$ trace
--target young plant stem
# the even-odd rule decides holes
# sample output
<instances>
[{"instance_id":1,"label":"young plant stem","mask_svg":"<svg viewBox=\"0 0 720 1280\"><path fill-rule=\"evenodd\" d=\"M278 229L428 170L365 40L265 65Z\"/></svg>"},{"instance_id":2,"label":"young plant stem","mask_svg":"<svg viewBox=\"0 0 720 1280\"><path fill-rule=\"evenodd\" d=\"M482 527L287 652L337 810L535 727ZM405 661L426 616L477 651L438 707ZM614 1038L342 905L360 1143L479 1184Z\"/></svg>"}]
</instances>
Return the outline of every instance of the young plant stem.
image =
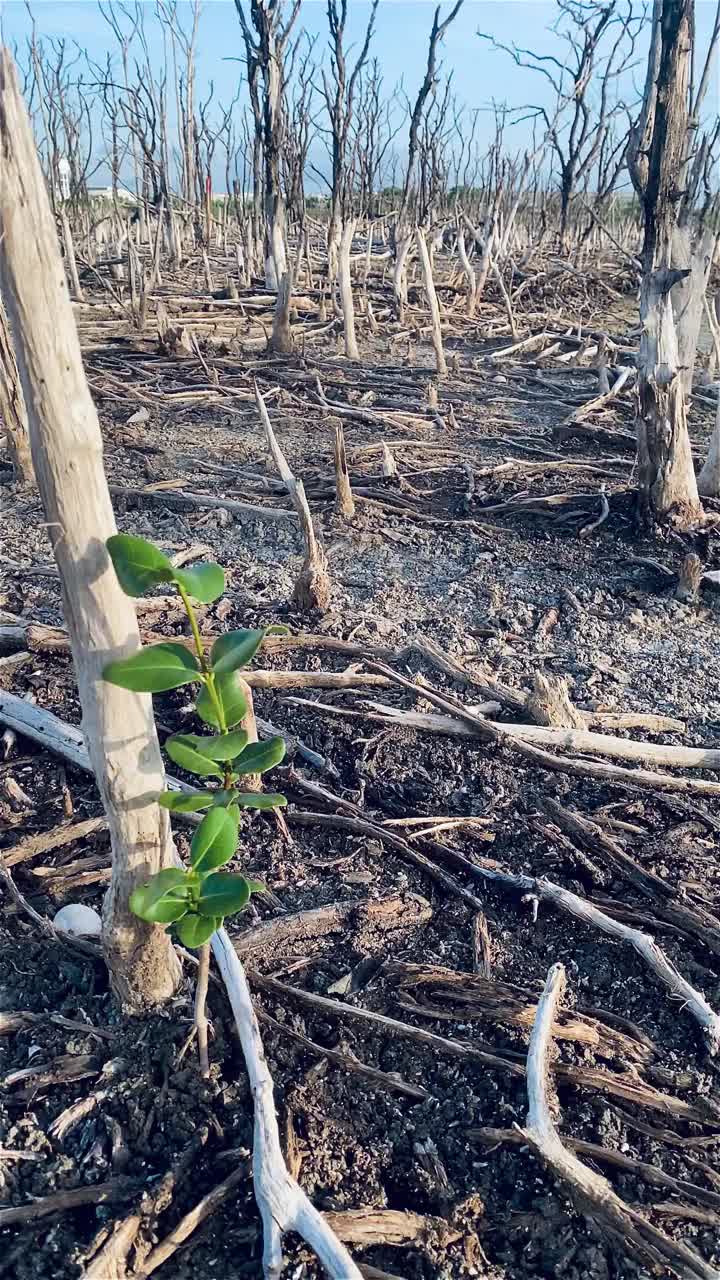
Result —
<instances>
[{"instance_id":1,"label":"young plant stem","mask_svg":"<svg viewBox=\"0 0 720 1280\"><path fill-rule=\"evenodd\" d=\"M223 708L216 691L214 673L209 669L193 605L187 593L180 583L176 583L177 587L187 614L192 633L198 659L207 689L215 710L218 720L218 726L222 734L228 732Z\"/></svg>"},{"instance_id":2,"label":"young plant stem","mask_svg":"<svg viewBox=\"0 0 720 1280\"><path fill-rule=\"evenodd\" d=\"M206 1001L209 981L210 945L206 943L198 949L198 967L196 983L194 1010L194 1021L197 1033L199 1065L202 1078L208 1078L210 1070L208 1048L208 1026L206 1012Z\"/></svg>"},{"instance_id":3,"label":"young plant stem","mask_svg":"<svg viewBox=\"0 0 720 1280\"><path fill-rule=\"evenodd\" d=\"M200 1071L203 1078L209 1077L208 1030L206 1011L206 1002L209 978L210 954L210 945L206 943L198 949L198 969L195 994L194 1019L197 1034ZM227 732L227 725L223 707L216 690L214 674L208 666L195 612L190 599L183 587L178 583L178 590L187 614L193 636L198 659L208 693L213 703L221 734ZM230 766L225 765L223 786L227 789L230 784Z\"/></svg>"}]
</instances>

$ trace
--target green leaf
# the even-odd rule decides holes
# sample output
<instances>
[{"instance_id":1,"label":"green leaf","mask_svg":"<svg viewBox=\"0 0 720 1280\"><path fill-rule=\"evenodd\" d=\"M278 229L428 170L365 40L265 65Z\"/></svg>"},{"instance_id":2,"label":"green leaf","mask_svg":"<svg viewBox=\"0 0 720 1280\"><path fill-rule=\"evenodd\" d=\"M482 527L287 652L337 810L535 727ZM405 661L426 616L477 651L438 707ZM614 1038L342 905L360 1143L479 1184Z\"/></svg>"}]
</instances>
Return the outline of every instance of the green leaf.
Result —
<instances>
[{"instance_id":1,"label":"green leaf","mask_svg":"<svg viewBox=\"0 0 720 1280\"><path fill-rule=\"evenodd\" d=\"M245 878L237 873L215 872L204 880L200 892L197 909L203 916L224 916L241 910L248 902L250 895L250 888Z\"/></svg>"},{"instance_id":2,"label":"green leaf","mask_svg":"<svg viewBox=\"0 0 720 1280\"><path fill-rule=\"evenodd\" d=\"M185 947L196 948L203 946L222 923L222 917L200 916L190 912L179 922L176 932L179 940Z\"/></svg>"},{"instance_id":3,"label":"green leaf","mask_svg":"<svg viewBox=\"0 0 720 1280\"><path fill-rule=\"evenodd\" d=\"M269 810L287 806L287 799L284 795L273 793L235 793L234 803L241 808L246 808L260 810Z\"/></svg>"},{"instance_id":4,"label":"green leaf","mask_svg":"<svg viewBox=\"0 0 720 1280\"><path fill-rule=\"evenodd\" d=\"M243 718L247 711L247 702L240 678L234 671L215 676L216 693L223 709L227 730L235 727ZM208 692L207 687L203 687L197 699L196 710L202 720L216 729L222 729L216 710Z\"/></svg>"},{"instance_id":5,"label":"green leaf","mask_svg":"<svg viewBox=\"0 0 720 1280\"><path fill-rule=\"evenodd\" d=\"M157 924L169 924L181 918L187 913L189 888L185 871L179 868L167 868L159 872L143 885L136 888L130 895L129 902L130 910L141 919Z\"/></svg>"},{"instance_id":6,"label":"green leaf","mask_svg":"<svg viewBox=\"0 0 720 1280\"><path fill-rule=\"evenodd\" d=\"M197 749L197 742L202 741L196 735L188 734L176 734L167 738L165 742L165 749L172 760L182 768L199 776L212 776L222 777L222 771L216 763L205 756Z\"/></svg>"},{"instance_id":7,"label":"green leaf","mask_svg":"<svg viewBox=\"0 0 720 1280\"><path fill-rule=\"evenodd\" d=\"M198 564L189 570L179 569L173 569L172 574L174 581L182 586L187 593L194 599L203 604L209 604L222 595L225 589L225 572L219 564L212 562Z\"/></svg>"},{"instance_id":8,"label":"green leaf","mask_svg":"<svg viewBox=\"0 0 720 1280\"><path fill-rule=\"evenodd\" d=\"M103 671L103 678L108 682L131 691L157 693L172 689L199 679L199 666L193 655L182 645L166 642L142 648L127 658L110 663Z\"/></svg>"},{"instance_id":9,"label":"green leaf","mask_svg":"<svg viewBox=\"0 0 720 1280\"><path fill-rule=\"evenodd\" d=\"M173 577L173 568L168 558L150 542L142 538L125 534L116 534L107 539L106 546L120 584L124 592L131 597L140 597L150 588L162 583L171 581Z\"/></svg>"},{"instance_id":10,"label":"green leaf","mask_svg":"<svg viewBox=\"0 0 720 1280\"><path fill-rule=\"evenodd\" d=\"M184 813L195 812L209 807L214 803L215 793L211 792L188 792L165 791L158 796L158 804L172 812Z\"/></svg>"},{"instance_id":11,"label":"green leaf","mask_svg":"<svg viewBox=\"0 0 720 1280\"><path fill-rule=\"evenodd\" d=\"M259 648L266 634L266 628L256 630L241 629L229 632L221 636L214 642L211 652L211 665L214 672L223 673L234 671L248 664Z\"/></svg>"},{"instance_id":12,"label":"green leaf","mask_svg":"<svg viewBox=\"0 0 720 1280\"><path fill-rule=\"evenodd\" d=\"M214 806L204 817L193 837L191 845L191 863L194 870L203 874L227 863L233 855L237 846L238 828L228 809Z\"/></svg>"},{"instance_id":13,"label":"green leaf","mask_svg":"<svg viewBox=\"0 0 720 1280\"><path fill-rule=\"evenodd\" d=\"M267 884L254 879L247 878L247 882L251 893L268 893Z\"/></svg>"},{"instance_id":14,"label":"green leaf","mask_svg":"<svg viewBox=\"0 0 720 1280\"><path fill-rule=\"evenodd\" d=\"M234 762L234 769L239 774L262 773L280 763L286 754L286 745L283 737L277 736L262 742L252 743L248 745Z\"/></svg>"},{"instance_id":15,"label":"green leaf","mask_svg":"<svg viewBox=\"0 0 720 1280\"><path fill-rule=\"evenodd\" d=\"M248 736L246 730L236 730L229 733L207 738L198 737L198 750L210 759L217 761L233 760L242 752L247 743Z\"/></svg>"}]
</instances>

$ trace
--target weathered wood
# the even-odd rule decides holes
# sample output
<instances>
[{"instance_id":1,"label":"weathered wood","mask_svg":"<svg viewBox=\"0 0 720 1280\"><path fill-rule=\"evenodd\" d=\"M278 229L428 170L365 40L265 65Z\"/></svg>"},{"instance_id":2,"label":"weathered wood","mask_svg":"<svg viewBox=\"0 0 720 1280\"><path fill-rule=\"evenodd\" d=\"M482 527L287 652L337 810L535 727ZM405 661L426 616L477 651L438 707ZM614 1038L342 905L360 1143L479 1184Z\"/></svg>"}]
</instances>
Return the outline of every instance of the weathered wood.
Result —
<instances>
[{"instance_id":1,"label":"weathered wood","mask_svg":"<svg viewBox=\"0 0 720 1280\"><path fill-rule=\"evenodd\" d=\"M359 354L355 326L355 316L350 259L350 254L356 227L356 220L348 217L343 226L339 244L338 261L338 280L344 327L344 342L345 354L348 359L359 360Z\"/></svg>"},{"instance_id":2,"label":"weathered wood","mask_svg":"<svg viewBox=\"0 0 720 1280\"><path fill-rule=\"evenodd\" d=\"M211 943L215 959L227 990L247 1069L254 1109L253 1186L263 1223L264 1246L263 1261L266 1280L278 1280L283 1267L282 1250L282 1232L295 1230L314 1248L330 1276L360 1280L360 1272L324 1218L315 1208L288 1170L283 1158L274 1101L273 1083L266 1061L259 1029L243 967L225 929L220 928L213 936Z\"/></svg>"},{"instance_id":3,"label":"weathered wood","mask_svg":"<svg viewBox=\"0 0 720 1280\"><path fill-rule=\"evenodd\" d=\"M16 478L23 485L30 485L34 480L26 408L15 358L7 316L0 296L0 427L4 428L6 442L11 464Z\"/></svg>"},{"instance_id":4,"label":"weathered wood","mask_svg":"<svg viewBox=\"0 0 720 1280\"><path fill-rule=\"evenodd\" d=\"M269 349L280 354L291 354L294 348L293 338L290 323L290 311L292 292L292 274L291 270L286 270L279 281L277 294L273 317L273 325L272 332L269 342Z\"/></svg>"},{"instance_id":5,"label":"weathered wood","mask_svg":"<svg viewBox=\"0 0 720 1280\"><path fill-rule=\"evenodd\" d=\"M718 1280L720 1273L686 1245L675 1241L657 1228L638 1211L621 1200L604 1177L586 1166L563 1144L552 1117L551 1084L551 1054L557 1010L565 985L565 971L560 963L550 969L538 1008L527 1057L528 1114L523 1135L535 1153L541 1157L576 1197L585 1216L621 1253L630 1254L656 1269L660 1267L689 1280Z\"/></svg>"},{"instance_id":6,"label":"weathered wood","mask_svg":"<svg viewBox=\"0 0 720 1280\"><path fill-rule=\"evenodd\" d=\"M281 478L297 512L305 544L305 559L293 591L293 603L302 610L326 610L330 600L330 582L327 571L327 564L324 552L317 538L302 482L296 479L291 470L275 436L263 397L256 384L255 389L256 402L270 451Z\"/></svg>"},{"instance_id":7,"label":"weathered wood","mask_svg":"<svg viewBox=\"0 0 720 1280\"><path fill-rule=\"evenodd\" d=\"M716 242L716 232L711 228L700 229L694 243L688 224L674 228L672 239L672 267L688 272L672 291L672 301L677 339L680 376L686 397L692 393L698 341L703 312L703 305Z\"/></svg>"},{"instance_id":8,"label":"weathered wood","mask_svg":"<svg viewBox=\"0 0 720 1280\"><path fill-rule=\"evenodd\" d=\"M673 287L690 274L690 269L672 269L672 244L678 220L678 175L682 170L687 144L688 109L694 0L663 0L660 16L660 45L657 76L649 87L655 96L645 187L643 193L644 215L643 276L640 301L641 335L638 375L637 455L640 502L646 517L655 522L671 518L680 525L689 525L702 514L687 428L683 379L670 294Z\"/></svg>"},{"instance_id":9,"label":"weathered wood","mask_svg":"<svg viewBox=\"0 0 720 1280\"><path fill-rule=\"evenodd\" d=\"M432 917L432 909L426 900L414 894L375 900L336 902L318 908L277 917L246 929L233 937L233 944L244 962L255 965L271 962L274 968L297 956L316 959L337 943L338 938L352 937L354 948L363 954L384 953L389 937L405 938L411 930L425 926Z\"/></svg>"},{"instance_id":10,"label":"weathered wood","mask_svg":"<svg viewBox=\"0 0 720 1280\"><path fill-rule=\"evenodd\" d=\"M670 294L672 288L682 274L665 268L645 274L642 285L640 310L642 326L639 361L637 438L638 476L641 502L645 512L652 519L661 520L671 517L684 526L700 517L701 509L687 426L685 403Z\"/></svg>"},{"instance_id":11,"label":"weathered wood","mask_svg":"<svg viewBox=\"0 0 720 1280\"><path fill-rule=\"evenodd\" d=\"M566 681L561 676L549 675L537 671L534 676L534 687L527 703L527 712L536 724L558 728L572 728L585 729L586 723L582 713L573 706L570 700Z\"/></svg>"},{"instance_id":12,"label":"weathered wood","mask_svg":"<svg viewBox=\"0 0 720 1280\"><path fill-rule=\"evenodd\" d=\"M151 802L163 786L163 770L150 695L129 693L104 682L101 674L108 661L132 654L140 642L134 607L120 588L104 544L116 527L102 461L102 441L97 415L87 385L53 219L27 113L20 94L10 53L0 52L0 289L9 315L27 411L34 468L63 589L64 611L73 653L88 748L108 819L114 872L106 905L105 946L113 986L123 1005L136 1009L171 997L181 972L168 934L161 928L143 923L128 910L130 890L172 861L174 853L167 812Z\"/></svg>"},{"instance_id":13,"label":"weathered wood","mask_svg":"<svg viewBox=\"0 0 720 1280\"><path fill-rule=\"evenodd\" d=\"M424 286L429 305L432 341L435 356L437 373L439 378L447 377L447 364L443 347L440 311L433 276L433 271L425 233L421 227L416 227L415 238Z\"/></svg>"},{"instance_id":14,"label":"weathered wood","mask_svg":"<svg viewBox=\"0 0 720 1280\"><path fill-rule=\"evenodd\" d=\"M339 514L350 520L355 514L355 503L353 497L347 462L343 429L342 424L338 421L335 426L334 447L334 462L336 482L336 508Z\"/></svg>"}]
</instances>

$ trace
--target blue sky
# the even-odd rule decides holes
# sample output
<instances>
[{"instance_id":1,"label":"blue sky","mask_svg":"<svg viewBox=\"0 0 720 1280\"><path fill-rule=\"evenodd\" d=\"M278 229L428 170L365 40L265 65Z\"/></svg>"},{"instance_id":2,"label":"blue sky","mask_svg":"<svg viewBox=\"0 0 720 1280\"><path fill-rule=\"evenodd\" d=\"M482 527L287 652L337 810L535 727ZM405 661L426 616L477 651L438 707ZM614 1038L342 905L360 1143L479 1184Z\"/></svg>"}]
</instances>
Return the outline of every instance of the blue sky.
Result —
<instances>
[{"instance_id":1,"label":"blue sky","mask_svg":"<svg viewBox=\"0 0 720 1280\"><path fill-rule=\"evenodd\" d=\"M558 14L553 0L468 0L446 35L442 52L444 68L453 70L456 95L471 108L481 110L478 133L481 140L492 135L492 117L489 109L493 101L517 107L529 102L547 102L549 90L542 77L516 67L508 56L477 37L478 29L486 32L502 43L516 43L542 53L561 53L558 37L547 29ZM435 0L380 0L372 51L382 66L388 88L402 78L411 98L424 70ZM205 0L201 18L198 54L198 80L200 88L213 78L220 100L230 101L235 91L240 64L227 59L242 57L242 42L233 0ZM75 39L97 59L112 45L109 31L93 0L35 0L32 6L39 33ZM0 0L0 20L5 43L22 42L29 29L29 20L23 0ZM318 39L318 54L326 39L326 10L324 0L303 0L299 24ZM348 40L361 40L370 10L367 0L349 0ZM700 45L711 29L716 0L696 0L697 26ZM509 146L523 147L528 141L529 125L520 126L506 138ZM720 107L717 66L708 100L708 108L716 113ZM147 0L149 35L153 31L152 0ZM643 38L637 50L642 60L647 46ZM638 83L642 83L643 66L634 73Z\"/></svg>"}]
</instances>

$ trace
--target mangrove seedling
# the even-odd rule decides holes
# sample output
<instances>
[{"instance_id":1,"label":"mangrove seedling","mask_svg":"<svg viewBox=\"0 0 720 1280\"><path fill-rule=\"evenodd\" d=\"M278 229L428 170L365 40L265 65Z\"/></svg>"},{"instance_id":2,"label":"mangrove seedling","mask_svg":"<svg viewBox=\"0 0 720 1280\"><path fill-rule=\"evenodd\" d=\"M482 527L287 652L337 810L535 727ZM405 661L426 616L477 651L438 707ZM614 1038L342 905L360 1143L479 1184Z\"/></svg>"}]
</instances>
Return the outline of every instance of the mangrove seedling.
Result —
<instances>
[{"instance_id":1,"label":"mangrove seedling","mask_svg":"<svg viewBox=\"0 0 720 1280\"><path fill-rule=\"evenodd\" d=\"M243 777L260 774L279 764L286 752L282 737L251 743L241 723L249 708L240 671L251 661L267 633L284 628L238 629L218 637L206 655L193 603L208 604L220 598L225 588L225 572L217 563L200 563L189 569L175 568L167 556L151 542L136 536L117 534L108 539L106 545L121 587L130 597L139 597L160 584L175 586L188 616L195 652L178 643L164 642L142 647L130 656L110 663L103 671L104 679L125 689L154 694L191 684L200 685L195 705L198 716L209 728L205 734L177 733L167 738L164 749L174 763L202 780L202 788L191 792L163 791L156 800L173 813L206 812L191 841L190 866L165 868L130 894L130 908L142 920L172 928L181 943L190 948L203 948L226 917L245 908L252 892L264 887L238 873L221 871L237 851L242 808L271 809L287 804L284 795L242 791Z\"/></svg>"}]
</instances>

